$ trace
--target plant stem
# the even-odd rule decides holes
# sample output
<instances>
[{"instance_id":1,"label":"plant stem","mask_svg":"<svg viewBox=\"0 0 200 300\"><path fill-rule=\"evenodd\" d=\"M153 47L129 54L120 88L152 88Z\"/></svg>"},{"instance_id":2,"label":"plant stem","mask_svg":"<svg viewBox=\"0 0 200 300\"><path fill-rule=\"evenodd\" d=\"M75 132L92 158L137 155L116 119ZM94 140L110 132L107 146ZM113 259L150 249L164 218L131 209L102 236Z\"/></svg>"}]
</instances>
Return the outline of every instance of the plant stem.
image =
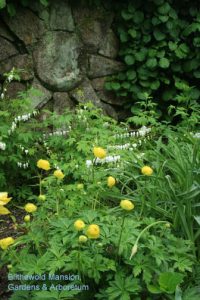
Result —
<instances>
[{"instance_id":1,"label":"plant stem","mask_svg":"<svg viewBox=\"0 0 200 300\"><path fill-rule=\"evenodd\" d=\"M120 251L120 247L122 235L124 225L125 221L126 214L124 212L124 215L122 221L121 229L118 243L117 248L116 257L117 259L117 254L119 256Z\"/></svg>"}]
</instances>

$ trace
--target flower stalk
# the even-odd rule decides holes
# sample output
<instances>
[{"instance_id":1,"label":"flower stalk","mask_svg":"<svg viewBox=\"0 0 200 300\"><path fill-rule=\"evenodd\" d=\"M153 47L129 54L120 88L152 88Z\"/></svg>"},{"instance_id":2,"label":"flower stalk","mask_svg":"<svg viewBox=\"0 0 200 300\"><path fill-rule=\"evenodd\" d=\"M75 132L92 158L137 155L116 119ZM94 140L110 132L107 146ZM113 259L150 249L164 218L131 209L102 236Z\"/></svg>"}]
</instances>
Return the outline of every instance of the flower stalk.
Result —
<instances>
[{"instance_id":1,"label":"flower stalk","mask_svg":"<svg viewBox=\"0 0 200 300\"><path fill-rule=\"evenodd\" d=\"M138 243L141 237L149 228L161 223L165 223L165 224L169 222L163 221L157 221L147 226L142 230L138 236L134 245L132 249L131 254L129 259L131 260L132 258L136 253L138 249Z\"/></svg>"}]
</instances>

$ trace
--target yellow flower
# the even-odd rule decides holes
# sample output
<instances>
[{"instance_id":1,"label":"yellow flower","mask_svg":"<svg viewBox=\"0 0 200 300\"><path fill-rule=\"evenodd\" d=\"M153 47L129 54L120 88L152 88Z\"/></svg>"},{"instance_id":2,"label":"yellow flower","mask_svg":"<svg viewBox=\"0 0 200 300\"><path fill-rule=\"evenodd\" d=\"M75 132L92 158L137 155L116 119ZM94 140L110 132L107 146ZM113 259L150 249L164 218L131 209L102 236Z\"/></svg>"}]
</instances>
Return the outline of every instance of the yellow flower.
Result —
<instances>
[{"instance_id":1,"label":"yellow flower","mask_svg":"<svg viewBox=\"0 0 200 300\"><path fill-rule=\"evenodd\" d=\"M1 239L0 242L0 246L2 250L6 250L8 247L14 243L14 239L11 237L6 237L8 238Z\"/></svg>"},{"instance_id":2,"label":"yellow flower","mask_svg":"<svg viewBox=\"0 0 200 300\"><path fill-rule=\"evenodd\" d=\"M50 170L50 163L46 160L41 159L37 161L37 167L39 168L47 171Z\"/></svg>"},{"instance_id":3,"label":"yellow flower","mask_svg":"<svg viewBox=\"0 0 200 300\"><path fill-rule=\"evenodd\" d=\"M79 231L83 230L84 226L85 228L85 223L81 220L79 219L74 222L74 226L77 231Z\"/></svg>"},{"instance_id":4,"label":"yellow flower","mask_svg":"<svg viewBox=\"0 0 200 300\"><path fill-rule=\"evenodd\" d=\"M152 168L148 166L144 166L143 168L142 166L141 172L142 174L147 176L151 176L153 172L153 169Z\"/></svg>"},{"instance_id":5,"label":"yellow flower","mask_svg":"<svg viewBox=\"0 0 200 300\"><path fill-rule=\"evenodd\" d=\"M43 201L47 200L46 199L46 196L42 194L41 193L38 197L38 200Z\"/></svg>"},{"instance_id":6,"label":"yellow flower","mask_svg":"<svg viewBox=\"0 0 200 300\"><path fill-rule=\"evenodd\" d=\"M126 200L121 200L120 204L121 208L127 211L129 211L133 209L134 209L134 205L130 200L124 199Z\"/></svg>"},{"instance_id":7,"label":"yellow flower","mask_svg":"<svg viewBox=\"0 0 200 300\"><path fill-rule=\"evenodd\" d=\"M79 241L80 243L84 243L87 242L87 237L84 235L80 235L79 237Z\"/></svg>"},{"instance_id":8,"label":"yellow flower","mask_svg":"<svg viewBox=\"0 0 200 300\"><path fill-rule=\"evenodd\" d=\"M25 222L29 222L30 220L30 215L26 215L24 218L24 220Z\"/></svg>"},{"instance_id":9,"label":"yellow flower","mask_svg":"<svg viewBox=\"0 0 200 300\"><path fill-rule=\"evenodd\" d=\"M10 212L7 208L3 207L13 198L9 197L11 198L8 198L8 193L6 192L0 192L0 215L6 215L10 213Z\"/></svg>"},{"instance_id":10,"label":"yellow flower","mask_svg":"<svg viewBox=\"0 0 200 300\"><path fill-rule=\"evenodd\" d=\"M55 170L54 172L54 176L59 179L63 179L65 176L61 170Z\"/></svg>"},{"instance_id":11,"label":"yellow flower","mask_svg":"<svg viewBox=\"0 0 200 300\"><path fill-rule=\"evenodd\" d=\"M32 203L27 203L24 208L26 212L31 213L35 212L37 210L37 206Z\"/></svg>"},{"instance_id":12,"label":"yellow flower","mask_svg":"<svg viewBox=\"0 0 200 300\"><path fill-rule=\"evenodd\" d=\"M91 239L95 239L99 238L100 234L100 230L99 226L95 224L91 224L90 226L89 224L88 230L87 228L86 235L89 236L87 237Z\"/></svg>"},{"instance_id":13,"label":"yellow flower","mask_svg":"<svg viewBox=\"0 0 200 300\"><path fill-rule=\"evenodd\" d=\"M108 187L112 188L116 183L116 179L114 177L110 176L107 178L107 183Z\"/></svg>"},{"instance_id":14,"label":"yellow flower","mask_svg":"<svg viewBox=\"0 0 200 300\"><path fill-rule=\"evenodd\" d=\"M94 147L93 149L93 153L96 158L102 159L106 157L106 152L103 148L99 147Z\"/></svg>"}]
</instances>

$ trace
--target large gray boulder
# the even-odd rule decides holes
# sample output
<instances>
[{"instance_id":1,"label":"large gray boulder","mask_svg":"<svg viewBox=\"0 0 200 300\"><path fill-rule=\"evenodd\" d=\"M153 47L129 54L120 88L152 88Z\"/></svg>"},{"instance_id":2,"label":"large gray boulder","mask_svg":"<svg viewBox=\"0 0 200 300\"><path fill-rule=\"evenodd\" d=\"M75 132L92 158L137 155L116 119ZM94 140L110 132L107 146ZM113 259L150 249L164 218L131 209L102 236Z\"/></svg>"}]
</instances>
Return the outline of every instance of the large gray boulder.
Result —
<instances>
[{"instance_id":1,"label":"large gray boulder","mask_svg":"<svg viewBox=\"0 0 200 300\"><path fill-rule=\"evenodd\" d=\"M89 64L89 69L88 74L90 78L104 77L105 76L111 75L123 70L125 65L120 62L104 57L97 55L90 55L88 56Z\"/></svg>"},{"instance_id":2,"label":"large gray boulder","mask_svg":"<svg viewBox=\"0 0 200 300\"><path fill-rule=\"evenodd\" d=\"M113 13L102 8L97 8L94 4L93 7L89 6L81 5L80 3L77 5L73 4L72 8L77 30L83 43L88 50L90 52L99 49L110 27L113 20Z\"/></svg>"},{"instance_id":3,"label":"large gray boulder","mask_svg":"<svg viewBox=\"0 0 200 300\"><path fill-rule=\"evenodd\" d=\"M75 89L69 92L71 98L75 100L76 102L80 103L84 103L91 102L96 106L102 109L104 113L115 118L117 118L117 115L114 109L109 105L105 103L101 102L101 101L96 94L94 89L92 86L91 81L86 78L82 83L81 85L80 85Z\"/></svg>"},{"instance_id":4,"label":"large gray boulder","mask_svg":"<svg viewBox=\"0 0 200 300\"><path fill-rule=\"evenodd\" d=\"M54 112L56 112L57 114L61 114L66 110L64 109L68 109L72 110L75 106L75 103L71 100L68 94L69 93L63 92L57 92L53 94L54 108Z\"/></svg>"},{"instance_id":5,"label":"large gray boulder","mask_svg":"<svg viewBox=\"0 0 200 300\"><path fill-rule=\"evenodd\" d=\"M67 91L77 86L77 85L82 79L78 65L78 60L80 48L80 44L78 39L76 35L71 33L63 32L49 32L45 34L37 46L33 54L36 72L41 81L45 86L54 91Z\"/></svg>"},{"instance_id":6,"label":"large gray boulder","mask_svg":"<svg viewBox=\"0 0 200 300\"><path fill-rule=\"evenodd\" d=\"M44 34L45 30L43 22L29 9L27 8L20 8L19 10L18 8L16 15L13 17L9 17L6 13L3 17L5 21L9 28L18 38L20 40L27 46L32 44L38 41L43 34Z\"/></svg>"},{"instance_id":7,"label":"large gray boulder","mask_svg":"<svg viewBox=\"0 0 200 300\"><path fill-rule=\"evenodd\" d=\"M100 54L109 58L113 58L113 59L117 57L119 48L119 42L116 36L112 30L110 29L107 33L99 51L99 55Z\"/></svg>"},{"instance_id":8,"label":"large gray boulder","mask_svg":"<svg viewBox=\"0 0 200 300\"><path fill-rule=\"evenodd\" d=\"M9 58L14 55L18 54L18 52L14 45L10 42L2 37L0 37L0 61L2 61Z\"/></svg>"},{"instance_id":9,"label":"large gray boulder","mask_svg":"<svg viewBox=\"0 0 200 300\"><path fill-rule=\"evenodd\" d=\"M63 0L59 0L61 1L52 1L50 7L50 19L49 21L50 29L53 30L73 31L74 31L75 27L74 22L72 15L71 7L68 2L69 1Z\"/></svg>"},{"instance_id":10,"label":"large gray boulder","mask_svg":"<svg viewBox=\"0 0 200 300\"><path fill-rule=\"evenodd\" d=\"M52 93L42 86L40 83L37 79L34 79L33 84L32 82L32 87L29 91L29 96L31 99L32 100L31 105L33 109L38 109L44 107L44 106L52 97Z\"/></svg>"}]
</instances>

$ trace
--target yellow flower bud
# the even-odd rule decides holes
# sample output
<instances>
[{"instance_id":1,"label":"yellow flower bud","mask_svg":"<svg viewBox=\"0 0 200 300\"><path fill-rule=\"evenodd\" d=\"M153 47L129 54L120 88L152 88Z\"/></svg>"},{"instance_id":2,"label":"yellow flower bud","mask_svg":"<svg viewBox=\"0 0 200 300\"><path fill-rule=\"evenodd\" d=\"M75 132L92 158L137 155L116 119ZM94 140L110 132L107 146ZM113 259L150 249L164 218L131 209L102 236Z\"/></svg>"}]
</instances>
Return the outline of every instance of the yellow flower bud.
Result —
<instances>
[{"instance_id":1,"label":"yellow flower bud","mask_svg":"<svg viewBox=\"0 0 200 300\"><path fill-rule=\"evenodd\" d=\"M134 205L130 200L124 199L126 200L121 200L120 204L121 208L127 211L130 211L134 209Z\"/></svg>"},{"instance_id":2,"label":"yellow flower bud","mask_svg":"<svg viewBox=\"0 0 200 300\"><path fill-rule=\"evenodd\" d=\"M12 269L13 265L12 267L12 264L8 264L7 267L8 269Z\"/></svg>"},{"instance_id":3,"label":"yellow flower bud","mask_svg":"<svg viewBox=\"0 0 200 300\"><path fill-rule=\"evenodd\" d=\"M14 239L11 237L6 237L8 238L1 239L0 242L0 247L2 250L6 250L8 247L14 243Z\"/></svg>"},{"instance_id":4,"label":"yellow flower bud","mask_svg":"<svg viewBox=\"0 0 200 300\"><path fill-rule=\"evenodd\" d=\"M116 183L116 181L114 177L110 176L107 178L107 183L108 187L112 188Z\"/></svg>"},{"instance_id":5,"label":"yellow flower bud","mask_svg":"<svg viewBox=\"0 0 200 300\"><path fill-rule=\"evenodd\" d=\"M30 222L30 215L26 215L24 218L25 223L26 222Z\"/></svg>"},{"instance_id":6,"label":"yellow flower bud","mask_svg":"<svg viewBox=\"0 0 200 300\"><path fill-rule=\"evenodd\" d=\"M77 189L80 190L84 188L84 185L82 183L78 183L80 184L77 184Z\"/></svg>"},{"instance_id":7,"label":"yellow flower bud","mask_svg":"<svg viewBox=\"0 0 200 300\"><path fill-rule=\"evenodd\" d=\"M130 259L137 253L138 247L137 242L132 248Z\"/></svg>"},{"instance_id":8,"label":"yellow flower bud","mask_svg":"<svg viewBox=\"0 0 200 300\"><path fill-rule=\"evenodd\" d=\"M79 238L79 242L82 243L83 243L87 242L88 238L84 235L80 235Z\"/></svg>"},{"instance_id":9,"label":"yellow flower bud","mask_svg":"<svg viewBox=\"0 0 200 300\"><path fill-rule=\"evenodd\" d=\"M61 170L56 170L54 171L54 175L57 179L61 179L60 180L64 178L65 176Z\"/></svg>"},{"instance_id":10,"label":"yellow flower bud","mask_svg":"<svg viewBox=\"0 0 200 300\"><path fill-rule=\"evenodd\" d=\"M103 148L99 147L94 147L93 149L93 153L96 158L102 159L106 157L106 152Z\"/></svg>"},{"instance_id":11,"label":"yellow flower bud","mask_svg":"<svg viewBox=\"0 0 200 300\"><path fill-rule=\"evenodd\" d=\"M153 172L153 169L152 168L148 166L144 166L143 168L142 166L141 172L142 174L147 176L151 176Z\"/></svg>"},{"instance_id":12,"label":"yellow flower bud","mask_svg":"<svg viewBox=\"0 0 200 300\"><path fill-rule=\"evenodd\" d=\"M100 230L99 226L95 224L90 224L92 225L89 225L87 230L86 233L87 237L91 239L95 239L99 238L100 234Z\"/></svg>"},{"instance_id":13,"label":"yellow flower bud","mask_svg":"<svg viewBox=\"0 0 200 300\"><path fill-rule=\"evenodd\" d=\"M26 212L31 213L35 212L37 210L37 206L32 203L27 203L24 208Z\"/></svg>"},{"instance_id":14,"label":"yellow flower bud","mask_svg":"<svg viewBox=\"0 0 200 300\"><path fill-rule=\"evenodd\" d=\"M165 226L166 228L170 228L171 226L171 224L170 223L166 223Z\"/></svg>"},{"instance_id":15,"label":"yellow flower bud","mask_svg":"<svg viewBox=\"0 0 200 300\"><path fill-rule=\"evenodd\" d=\"M81 220L79 219L74 222L74 226L77 231L80 231L84 229L85 225L85 223Z\"/></svg>"},{"instance_id":16,"label":"yellow flower bud","mask_svg":"<svg viewBox=\"0 0 200 300\"><path fill-rule=\"evenodd\" d=\"M50 163L46 160L40 159L39 161L38 159L37 166L39 168L47 171L50 170Z\"/></svg>"},{"instance_id":17,"label":"yellow flower bud","mask_svg":"<svg viewBox=\"0 0 200 300\"><path fill-rule=\"evenodd\" d=\"M47 200L46 199L46 196L42 194L41 193L38 197L38 200L43 201Z\"/></svg>"}]
</instances>

